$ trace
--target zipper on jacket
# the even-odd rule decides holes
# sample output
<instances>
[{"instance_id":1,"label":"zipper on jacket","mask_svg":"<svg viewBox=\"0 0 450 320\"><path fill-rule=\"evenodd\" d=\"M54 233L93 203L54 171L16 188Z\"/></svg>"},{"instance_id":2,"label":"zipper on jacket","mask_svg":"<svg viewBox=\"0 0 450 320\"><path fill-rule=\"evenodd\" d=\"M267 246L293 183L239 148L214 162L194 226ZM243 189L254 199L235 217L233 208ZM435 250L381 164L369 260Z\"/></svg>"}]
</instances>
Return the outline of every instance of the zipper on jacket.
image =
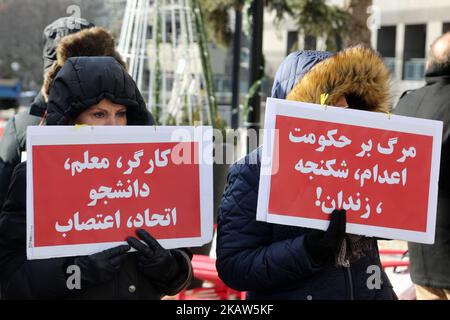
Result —
<instances>
[{"instance_id":1,"label":"zipper on jacket","mask_svg":"<svg viewBox=\"0 0 450 320\"><path fill-rule=\"evenodd\" d=\"M345 277L347 280L347 286L349 289L349 300L355 300L354 295L354 291L352 277L350 264L349 260L347 260L343 267L345 271L346 275Z\"/></svg>"}]
</instances>

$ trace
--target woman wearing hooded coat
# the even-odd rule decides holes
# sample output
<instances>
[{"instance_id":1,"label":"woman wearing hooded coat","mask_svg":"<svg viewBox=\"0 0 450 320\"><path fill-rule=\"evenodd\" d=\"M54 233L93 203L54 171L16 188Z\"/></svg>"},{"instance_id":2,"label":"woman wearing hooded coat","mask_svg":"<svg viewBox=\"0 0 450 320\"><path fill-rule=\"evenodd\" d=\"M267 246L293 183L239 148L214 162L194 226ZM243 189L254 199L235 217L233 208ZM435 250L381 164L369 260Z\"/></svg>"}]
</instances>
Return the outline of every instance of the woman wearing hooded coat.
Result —
<instances>
[{"instance_id":1,"label":"woman wearing hooded coat","mask_svg":"<svg viewBox=\"0 0 450 320\"><path fill-rule=\"evenodd\" d=\"M174 295L187 286L192 276L191 255L184 250L164 250L153 237L143 230L138 230L137 235L143 242L133 237L126 238L129 245L124 245L91 255L85 256L39 260L26 260L26 162L18 165L14 172L5 203L0 214L0 278L1 298L6 299L46 299L50 298L87 299L159 299L165 295ZM49 95L46 125L94 124L99 125L152 125L154 122L134 81L116 59L109 57L75 57L67 60L53 81ZM77 265L81 272L81 289L70 290L66 283L68 276L68 266ZM130 247L136 248L137 252L129 253Z\"/></svg>"},{"instance_id":2,"label":"woman wearing hooded coat","mask_svg":"<svg viewBox=\"0 0 450 320\"><path fill-rule=\"evenodd\" d=\"M397 299L389 281L381 266L376 239L345 234L345 210L336 210L332 213L328 230L324 231L267 223L256 221L256 216L261 159L261 147L231 166L228 176L228 181L219 210L217 244L217 268L221 279L232 288L247 292L247 299L303 299L308 300L351 299L365 300L384 299ZM389 72L378 55L370 49L362 47L354 47L333 55L327 52L309 51L296 52L288 56L278 69L272 91L272 96L276 98L320 104L321 94L328 94L327 105L341 106L377 112L387 112L389 108ZM371 266L379 266L381 286L369 286L368 281L373 272L369 271Z\"/></svg>"}]
</instances>

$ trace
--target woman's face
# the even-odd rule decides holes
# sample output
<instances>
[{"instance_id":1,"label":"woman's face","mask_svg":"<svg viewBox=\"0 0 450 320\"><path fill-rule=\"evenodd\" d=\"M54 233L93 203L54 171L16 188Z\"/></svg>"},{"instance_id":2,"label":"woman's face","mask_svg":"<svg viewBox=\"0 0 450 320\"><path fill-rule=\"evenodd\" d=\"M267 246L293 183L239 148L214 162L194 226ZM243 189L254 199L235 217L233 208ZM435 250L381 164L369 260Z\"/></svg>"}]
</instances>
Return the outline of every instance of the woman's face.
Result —
<instances>
[{"instance_id":1,"label":"woman's face","mask_svg":"<svg viewBox=\"0 0 450 320\"><path fill-rule=\"evenodd\" d=\"M336 107L347 108L349 107L348 103L345 97L346 96L341 96L336 104Z\"/></svg>"},{"instance_id":2,"label":"woman's face","mask_svg":"<svg viewBox=\"0 0 450 320\"><path fill-rule=\"evenodd\" d=\"M98 104L92 106L78 115L78 116L75 120L75 124L84 125L107 126L113 126L111 125L122 126L127 125L126 106L112 103L112 102L106 99L102 99Z\"/></svg>"}]
</instances>

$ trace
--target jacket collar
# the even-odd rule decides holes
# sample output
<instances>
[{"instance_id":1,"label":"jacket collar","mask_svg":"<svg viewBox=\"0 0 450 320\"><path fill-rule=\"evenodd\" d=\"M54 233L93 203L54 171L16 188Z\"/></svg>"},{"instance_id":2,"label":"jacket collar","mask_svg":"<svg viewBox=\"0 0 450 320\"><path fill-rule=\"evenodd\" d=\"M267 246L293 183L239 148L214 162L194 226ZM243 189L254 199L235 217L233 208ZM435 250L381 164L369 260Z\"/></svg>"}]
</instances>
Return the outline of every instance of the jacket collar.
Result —
<instances>
[{"instance_id":1,"label":"jacket collar","mask_svg":"<svg viewBox=\"0 0 450 320\"><path fill-rule=\"evenodd\" d=\"M426 75L425 80L428 85L437 83L438 82L450 82L450 75Z\"/></svg>"},{"instance_id":2,"label":"jacket collar","mask_svg":"<svg viewBox=\"0 0 450 320\"><path fill-rule=\"evenodd\" d=\"M444 81L448 81L450 78L450 66L446 67L447 68L438 67L431 65L430 65L428 69L425 73L425 79L427 84L433 84L437 82Z\"/></svg>"}]
</instances>

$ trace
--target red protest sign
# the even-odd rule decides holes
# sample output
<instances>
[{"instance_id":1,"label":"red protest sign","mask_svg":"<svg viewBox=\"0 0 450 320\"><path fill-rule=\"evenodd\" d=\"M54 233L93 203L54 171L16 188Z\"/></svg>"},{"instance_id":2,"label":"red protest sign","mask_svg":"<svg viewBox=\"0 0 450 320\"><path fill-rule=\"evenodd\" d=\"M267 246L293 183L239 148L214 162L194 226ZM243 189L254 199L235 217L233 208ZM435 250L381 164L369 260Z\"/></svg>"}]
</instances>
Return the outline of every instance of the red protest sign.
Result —
<instances>
[{"instance_id":1,"label":"red protest sign","mask_svg":"<svg viewBox=\"0 0 450 320\"><path fill-rule=\"evenodd\" d=\"M266 134L263 149L263 166L266 172L261 177L258 216L259 220L323 229L327 228L330 213L336 208L347 209L347 233L352 233L429 243L434 241L434 234L442 123L434 121L392 116L355 110L336 108L270 99L266 119Z\"/></svg>"},{"instance_id":2,"label":"red protest sign","mask_svg":"<svg viewBox=\"0 0 450 320\"><path fill-rule=\"evenodd\" d=\"M122 127L118 128L94 127L77 129L64 127L31 128L29 135L31 148L28 154L28 186L27 225L30 239L28 253L29 259L61 256L89 254L121 243L137 229L144 228L167 248L202 245L212 238L212 187L211 157L206 148L210 140L204 138L202 127L192 128L159 127L155 129L146 127ZM185 132L183 140L173 138L177 130ZM186 133L192 137L186 139Z\"/></svg>"}]
</instances>

